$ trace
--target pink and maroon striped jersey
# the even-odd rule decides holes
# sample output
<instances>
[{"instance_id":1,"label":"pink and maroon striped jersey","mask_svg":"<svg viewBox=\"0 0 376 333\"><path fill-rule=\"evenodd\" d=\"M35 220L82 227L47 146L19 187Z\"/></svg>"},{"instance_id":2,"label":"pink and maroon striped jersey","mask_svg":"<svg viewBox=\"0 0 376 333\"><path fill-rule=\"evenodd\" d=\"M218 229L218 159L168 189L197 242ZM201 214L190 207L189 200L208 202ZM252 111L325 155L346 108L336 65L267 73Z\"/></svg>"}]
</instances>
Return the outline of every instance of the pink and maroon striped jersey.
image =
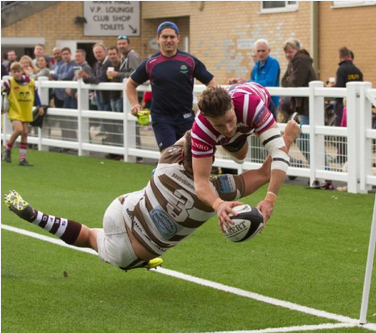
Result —
<instances>
[{"instance_id":1,"label":"pink and maroon striped jersey","mask_svg":"<svg viewBox=\"0 0 376 333\"><path fill-rule=\"evenodd\" d=\"M254 82L247 82L243 84L229 86L227 89L231 96L234 106L237 119L237 130L234 137L228 138L216 131L206 118L199 112L196 117L195 121L192 128L192 156L196 158L209 157L214 156L214 146L229 144L234 142L243 140L254 132L261 133L270 128L275 122L273 116L268 108L271 98L267 89Z\"/></svg>"}]
</instances>

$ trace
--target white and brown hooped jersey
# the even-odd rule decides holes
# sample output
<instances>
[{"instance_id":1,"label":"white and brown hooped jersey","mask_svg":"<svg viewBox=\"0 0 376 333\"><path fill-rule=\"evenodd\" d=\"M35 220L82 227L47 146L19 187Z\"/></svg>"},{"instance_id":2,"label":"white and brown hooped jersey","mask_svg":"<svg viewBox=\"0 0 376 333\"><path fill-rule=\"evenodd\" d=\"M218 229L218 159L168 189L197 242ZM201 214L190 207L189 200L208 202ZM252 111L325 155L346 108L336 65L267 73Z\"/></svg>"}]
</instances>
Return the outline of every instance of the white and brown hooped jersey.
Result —
<instances>
[{"instance_id":1,"label":"white and brown hooped jersey","mask_svg":"<svg viewBox=\"0 0 376 333\"><path fill-rule=\"evenodd\" d=\"M185 169L182 162L182 144L177 143L164 151L160 159L157 169L148 184L143 190L126 195L124 203L124 215L126 223L140 243L153 254L160 255L183 240L215 214L212 208L202 203L195 193L192 174ZM244 181L242 176L222 175L212 179L211 184L214 191L224 200L230 201L238 199L244 194Z\"/></svg>"}]
</instances>

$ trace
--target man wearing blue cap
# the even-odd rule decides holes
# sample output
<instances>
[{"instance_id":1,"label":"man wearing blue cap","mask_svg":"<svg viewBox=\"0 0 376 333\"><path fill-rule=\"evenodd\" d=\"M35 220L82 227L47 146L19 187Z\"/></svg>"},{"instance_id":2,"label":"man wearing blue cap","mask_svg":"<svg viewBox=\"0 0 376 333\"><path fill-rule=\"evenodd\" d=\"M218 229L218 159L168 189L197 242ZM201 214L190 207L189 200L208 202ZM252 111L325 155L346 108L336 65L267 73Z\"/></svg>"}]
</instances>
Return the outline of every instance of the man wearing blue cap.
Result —
<instances>
[{"instance_id":1,"label":"man wearing blue cap","mask_svg":"<svg viewBox=\"0 0 376 333\"><path fill-rule=\"evenodd\" d=\"M172 22L164 22L158 26L156 37L160 47L160 51L148 59L144 60L132 74L126 85L126 93L132 106L131 113L136 116L141 109L141 106L138 101L136 87L150 79L153 97L151 107L152 125L160 152L175 143L178 139L182 137L187 130L191 129L194 119L194 112L192 109L194 78L207 85L215 85L212 74L208 71L202 62L188 53L180 51L178 48L180 37L179 30L176 24Z\"/></svg>"}]
</instances>

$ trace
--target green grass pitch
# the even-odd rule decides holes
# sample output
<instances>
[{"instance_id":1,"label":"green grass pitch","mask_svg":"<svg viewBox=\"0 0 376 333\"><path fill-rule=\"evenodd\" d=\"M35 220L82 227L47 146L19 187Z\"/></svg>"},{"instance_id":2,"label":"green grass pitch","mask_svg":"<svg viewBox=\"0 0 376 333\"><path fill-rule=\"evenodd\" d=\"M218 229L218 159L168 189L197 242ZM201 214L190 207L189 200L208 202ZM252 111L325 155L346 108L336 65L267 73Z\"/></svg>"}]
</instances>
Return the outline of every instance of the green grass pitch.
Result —
<instances>
[{"instance_id":1,"label":"green grass pitch","mask_svg":"<svg viewBox=\"0 0 376 333\"><path fill-rule=\"evenodd\" d=\"M142 269L125 272L99 261L96 256L71 250L2 229L1 242L2 258L1 269L2 332L196 332L252 330L290 326L313 325L337 322L245 298ZM301 186L283 185L272 217L263 233L250 241L238 244L226 240L219 230L216 218L210 220L187 240L165 254L163 267L267 296L357 319L359 315L373 207L374 195L356 195L331 191L309 190ZM31 168L20 168L17 163L18 151L14 149L12 165L2 162L2 194L14 188L37 209L50 214L75 220L92 227L101 227L103 213L111 201L121 194L142 189L151 176L152 166L119 162L53 153L30 151L28 159L36 165ZM1 223L53 237L47 232L18 218L10 212L2 201ZM376 324L376 280L373 274L368 315L368 322ZM241 201L255 205L266 195L264 187L253 195ZM325 330L319 332L367 332L362 327Z\"/></svg>"}]
</instances>

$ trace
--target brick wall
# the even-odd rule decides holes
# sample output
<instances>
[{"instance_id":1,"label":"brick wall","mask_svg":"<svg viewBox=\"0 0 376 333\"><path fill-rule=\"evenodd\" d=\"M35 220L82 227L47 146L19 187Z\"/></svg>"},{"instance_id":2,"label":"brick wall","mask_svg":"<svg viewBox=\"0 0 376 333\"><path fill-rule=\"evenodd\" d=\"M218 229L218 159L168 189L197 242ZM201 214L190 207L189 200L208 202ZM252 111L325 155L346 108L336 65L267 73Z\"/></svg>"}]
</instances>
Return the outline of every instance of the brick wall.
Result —
<instances>
[{"instance_id":1,"label":"brick wall","mask_svg":"<svg viewBox=\"0 0 376 333\"><path fill-rule=\"evenodd\" d=\"M321 72L320 78L324 81L331 77L335 77L339 62L338 51L340 47L346 46L355 53L355 58L354 62L364 74L364 80L372 82L374 87L376 84L376 63L375 59L376 49L376 35L375 30L376 6L369 6L342 8L332 8L332 2L323 1L319 3L319 11L320 31L319 35L320 49L319 51L320 59L319 65Z\"/></svg>"},{"instance_id":2,"label":"brick wall","mask_svg":"<svg viewBox=\"0 0 376 333\"><path fill-rule=\"evenodd\" d=\"M106 46L116 45L117 37L89 37L83 35L83 24L74 24L74 17L83 17L83 3L80 1L74 1L70 2L62 1L53 6L45 9L7 27L1 29L1 33L2 37L44 37L46 41L45 44L46 53L52 54L52 50L56 45L56 40L91 40L95 41L102 40ZM137 51L141 51L141 37L133 37L131 41L133 48Z\"/></svg>"},{"instance_id":3,"label":"brick wall","mask_svg":"<svg viewBox=\"0 0 376 333\"><path fill-rule=\"evenodd\" d=\"M181 31L182 43L185 36L189 36L189 51L200 59L215 76L218 83L223 84L232 76L249 76L253 65L251 57L252 49L241 49L241 44L252 43L260 38L268 39L272 50L271 55L280 61L282 76L287 65L282 48L284 41L291 37L298 38L310 52L310 2L299 2L299 9L294 12L260 14L260 2L256 1L239 2L225 1L196 2L184 1L146 1L141 3L141 37L131 38L133 48L144 57L156 52L150 48L150 43L155 36L157 27L162 21L171 20L177 23ZM319 2L319 59L320 77L324 80L335 75L338 64L337 48L345 45L355 52L355 62L363 72L366 80L376 83L376 63L374 59L376 47L373 22L376 15L376 6L331 9L332 2ZM62 1L53 6L2 29L2 37L46 37L46 51L50 54L57 40L103 40L107 46L116 44L116 37L91 37L83 36L83 24L73 24L74 17L83 15L83 3L78 1L68 2Z\"/></svg>"}]
</instances>

